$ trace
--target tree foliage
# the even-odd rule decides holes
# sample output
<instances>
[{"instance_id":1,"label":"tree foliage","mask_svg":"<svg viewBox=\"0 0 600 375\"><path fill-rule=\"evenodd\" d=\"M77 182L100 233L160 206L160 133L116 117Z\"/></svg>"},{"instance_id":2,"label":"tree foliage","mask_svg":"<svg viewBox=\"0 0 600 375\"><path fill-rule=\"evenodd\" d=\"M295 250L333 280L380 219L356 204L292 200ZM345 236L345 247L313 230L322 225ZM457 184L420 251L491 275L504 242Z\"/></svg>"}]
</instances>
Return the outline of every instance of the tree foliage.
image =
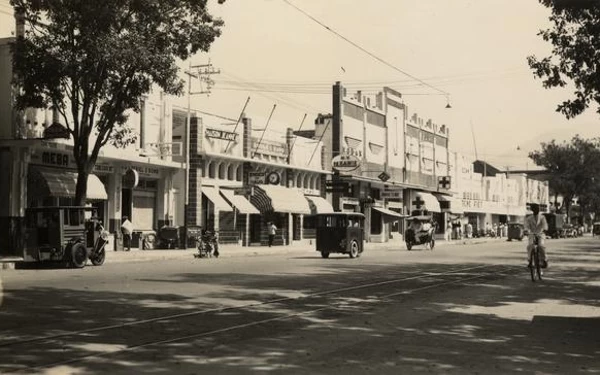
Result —
<instances>
[{"instance_id":1,"label":"tree foliage","mask_svg":"<svg viewBox=\"0 0 600 375\"><path fill-rule=\"evenodd\" d=\"M21 89L16 102L18 108L51 106L58 109L74 141L74 156L78 169L76 200L78 205L84 202L88 176L96 162L100 149L110 142L122 147L131 142L132 138L127 136L130 131L125 125L128 111L139 111L142 98L149 93L154 83L166 93L176 95L183 93L183 82L179 76L178 59L185 60L197 52L207 50L220 33L223 22L207 12L206 0L105 0L100 1L78 0L10 0L17 14L24 19L26 33L15 42L13 64L16 85Z\"/></svg>"},{"instance_id":2,"label":"tree foliage","mask_svg":"<svg viewBox=\"0 0 600 375\"><path fill-rule=\"evenodd\" d=\"M554 192L563 196L563 203L565 210L569 213L571 201L575 197L584 198L588 203L592 204L591 196L598 187L600 180L600 139L583 139L577 135L571 139L570 143L564 142L558 143L554 140L548 143L541 143L541 150L531 152L529 156L536 164L545 168L550 175L549 183Z\"/></svg>"},{"instance_id":3,"label":"tree foliage","mask_svg":"<svg viewBox=\"0 0 600 375\"><path fill-rule=\"evenodd\" d=\"M550 56L539 59L534 56L528 56L528 62L536 78L542 79L544 88L565 87L570 81L574 84L575 90L571 99L566 100L558 105L557 111L563 114L569 119L581 114L591 105L597 106L596 112L600 114L600 3L596 0L538 0L551 10L550 20L554 26L550 29L542 30L538 33L544 41L551 43L553 48Z\"/></svg>"}]
</instances>

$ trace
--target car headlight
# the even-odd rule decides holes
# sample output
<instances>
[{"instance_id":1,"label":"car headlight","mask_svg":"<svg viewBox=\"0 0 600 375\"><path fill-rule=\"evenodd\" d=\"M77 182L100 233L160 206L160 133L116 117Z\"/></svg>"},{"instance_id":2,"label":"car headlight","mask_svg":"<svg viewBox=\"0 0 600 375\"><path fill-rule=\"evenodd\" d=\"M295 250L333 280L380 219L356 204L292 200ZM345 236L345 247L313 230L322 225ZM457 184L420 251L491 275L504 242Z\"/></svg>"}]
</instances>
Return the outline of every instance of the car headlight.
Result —
<instances>
[{"instance_id":1,"label":"car headlight","mask_svg":"<svg viewBox=\"0 0 600 375\"><path fill-rule=\"evenodd\" d=\"M100 237L105 241L107 241L109 237L109 232L105 230L100 233Z\"/></svg>"}]
</instances>

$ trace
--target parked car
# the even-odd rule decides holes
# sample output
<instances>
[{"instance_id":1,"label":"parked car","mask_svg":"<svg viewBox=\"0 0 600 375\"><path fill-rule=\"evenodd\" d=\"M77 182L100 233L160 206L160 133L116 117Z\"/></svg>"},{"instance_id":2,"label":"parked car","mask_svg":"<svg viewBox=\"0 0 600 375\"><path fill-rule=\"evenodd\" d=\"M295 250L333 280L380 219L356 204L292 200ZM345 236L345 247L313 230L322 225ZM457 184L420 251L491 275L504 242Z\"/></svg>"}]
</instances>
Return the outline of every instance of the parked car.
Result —
<instances>
[{"instance_id":1,"label":"parked car","mask_svg":"<svg viewBox=\"0 0 600 375\"><path fill-rule=\"evenodd\" d=\"M508 236L508 241L512 241L512 239L517 239L515 240L523 241L522 240L524 236L524 226L522 223L518 222L509 222L508 225L508 231L507 238Z\"/></svg>"},{"instance_id":2,"label":"parked car","mask_svg":"<svg viewBox=\"0 0 600 375\"><path fill-rule=\"evenodd\" d=\"M546 232L547 236L555 239L563 236L563 227L565 224L566 215L564 214L547 213L543 215L545 216L548 224L548 229Z\"/></svg>"},{"instance_id":3,"label":"parked car","mask_svg":"<svg viewBox=\"0 0 600 375\"><path fill-rule=\"evenodd\" d=\"M575 227L571 224L564 224L562 229L562 233L561 237L566 238L572 238L577 237L577 231Z\"/></svg>"}]
</instances>

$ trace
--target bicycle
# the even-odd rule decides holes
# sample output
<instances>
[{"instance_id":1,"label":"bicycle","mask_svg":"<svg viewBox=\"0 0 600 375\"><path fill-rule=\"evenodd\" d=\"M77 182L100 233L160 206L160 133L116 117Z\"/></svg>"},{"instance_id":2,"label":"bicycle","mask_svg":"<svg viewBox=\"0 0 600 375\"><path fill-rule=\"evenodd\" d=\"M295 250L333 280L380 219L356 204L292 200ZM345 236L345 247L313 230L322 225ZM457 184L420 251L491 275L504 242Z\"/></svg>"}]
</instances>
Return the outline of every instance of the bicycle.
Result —
<instances>
[{"instance_id":1,"label":"bicycle","mask_svg":"<svg viewBox=\"0 0 600 375\"><path fill-rule=\"evenodd\" d=\"M541 260L540 258L539 243L540 238L539 235L534 235L533 248L531 252L531 258L529 262L528 267L530 269L531 279L533 283L537 280L541 281L543 276Z\"/></svg>"}]
</instances>

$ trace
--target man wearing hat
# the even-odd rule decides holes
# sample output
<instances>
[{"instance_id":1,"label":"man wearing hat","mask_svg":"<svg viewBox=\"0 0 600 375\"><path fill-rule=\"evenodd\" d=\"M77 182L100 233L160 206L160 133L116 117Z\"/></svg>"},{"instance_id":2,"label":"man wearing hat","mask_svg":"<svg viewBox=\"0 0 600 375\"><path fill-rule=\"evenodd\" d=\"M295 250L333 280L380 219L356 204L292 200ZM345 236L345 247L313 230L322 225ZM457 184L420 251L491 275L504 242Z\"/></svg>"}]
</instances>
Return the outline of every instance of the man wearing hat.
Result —
<instances>
[{"instance_id":1,"label":"man wearing hat","mask_svg":"<svg viewBox=\"0 0 600 375\"><path fill-rule=\"evenodd\" d=\"M532 259L531 259L534 243L534 239L538 237L538 245L542 261L542 268L546 268L548 265L544 242L544 232L548 230L548 225L545 216L540 213L540 208L539 204L531 204L530 208L533 213L525 218L524 228L528 233L529 241L527 247L527 252L529 265L531 265Z\"/></svg>"}]
</instances>

